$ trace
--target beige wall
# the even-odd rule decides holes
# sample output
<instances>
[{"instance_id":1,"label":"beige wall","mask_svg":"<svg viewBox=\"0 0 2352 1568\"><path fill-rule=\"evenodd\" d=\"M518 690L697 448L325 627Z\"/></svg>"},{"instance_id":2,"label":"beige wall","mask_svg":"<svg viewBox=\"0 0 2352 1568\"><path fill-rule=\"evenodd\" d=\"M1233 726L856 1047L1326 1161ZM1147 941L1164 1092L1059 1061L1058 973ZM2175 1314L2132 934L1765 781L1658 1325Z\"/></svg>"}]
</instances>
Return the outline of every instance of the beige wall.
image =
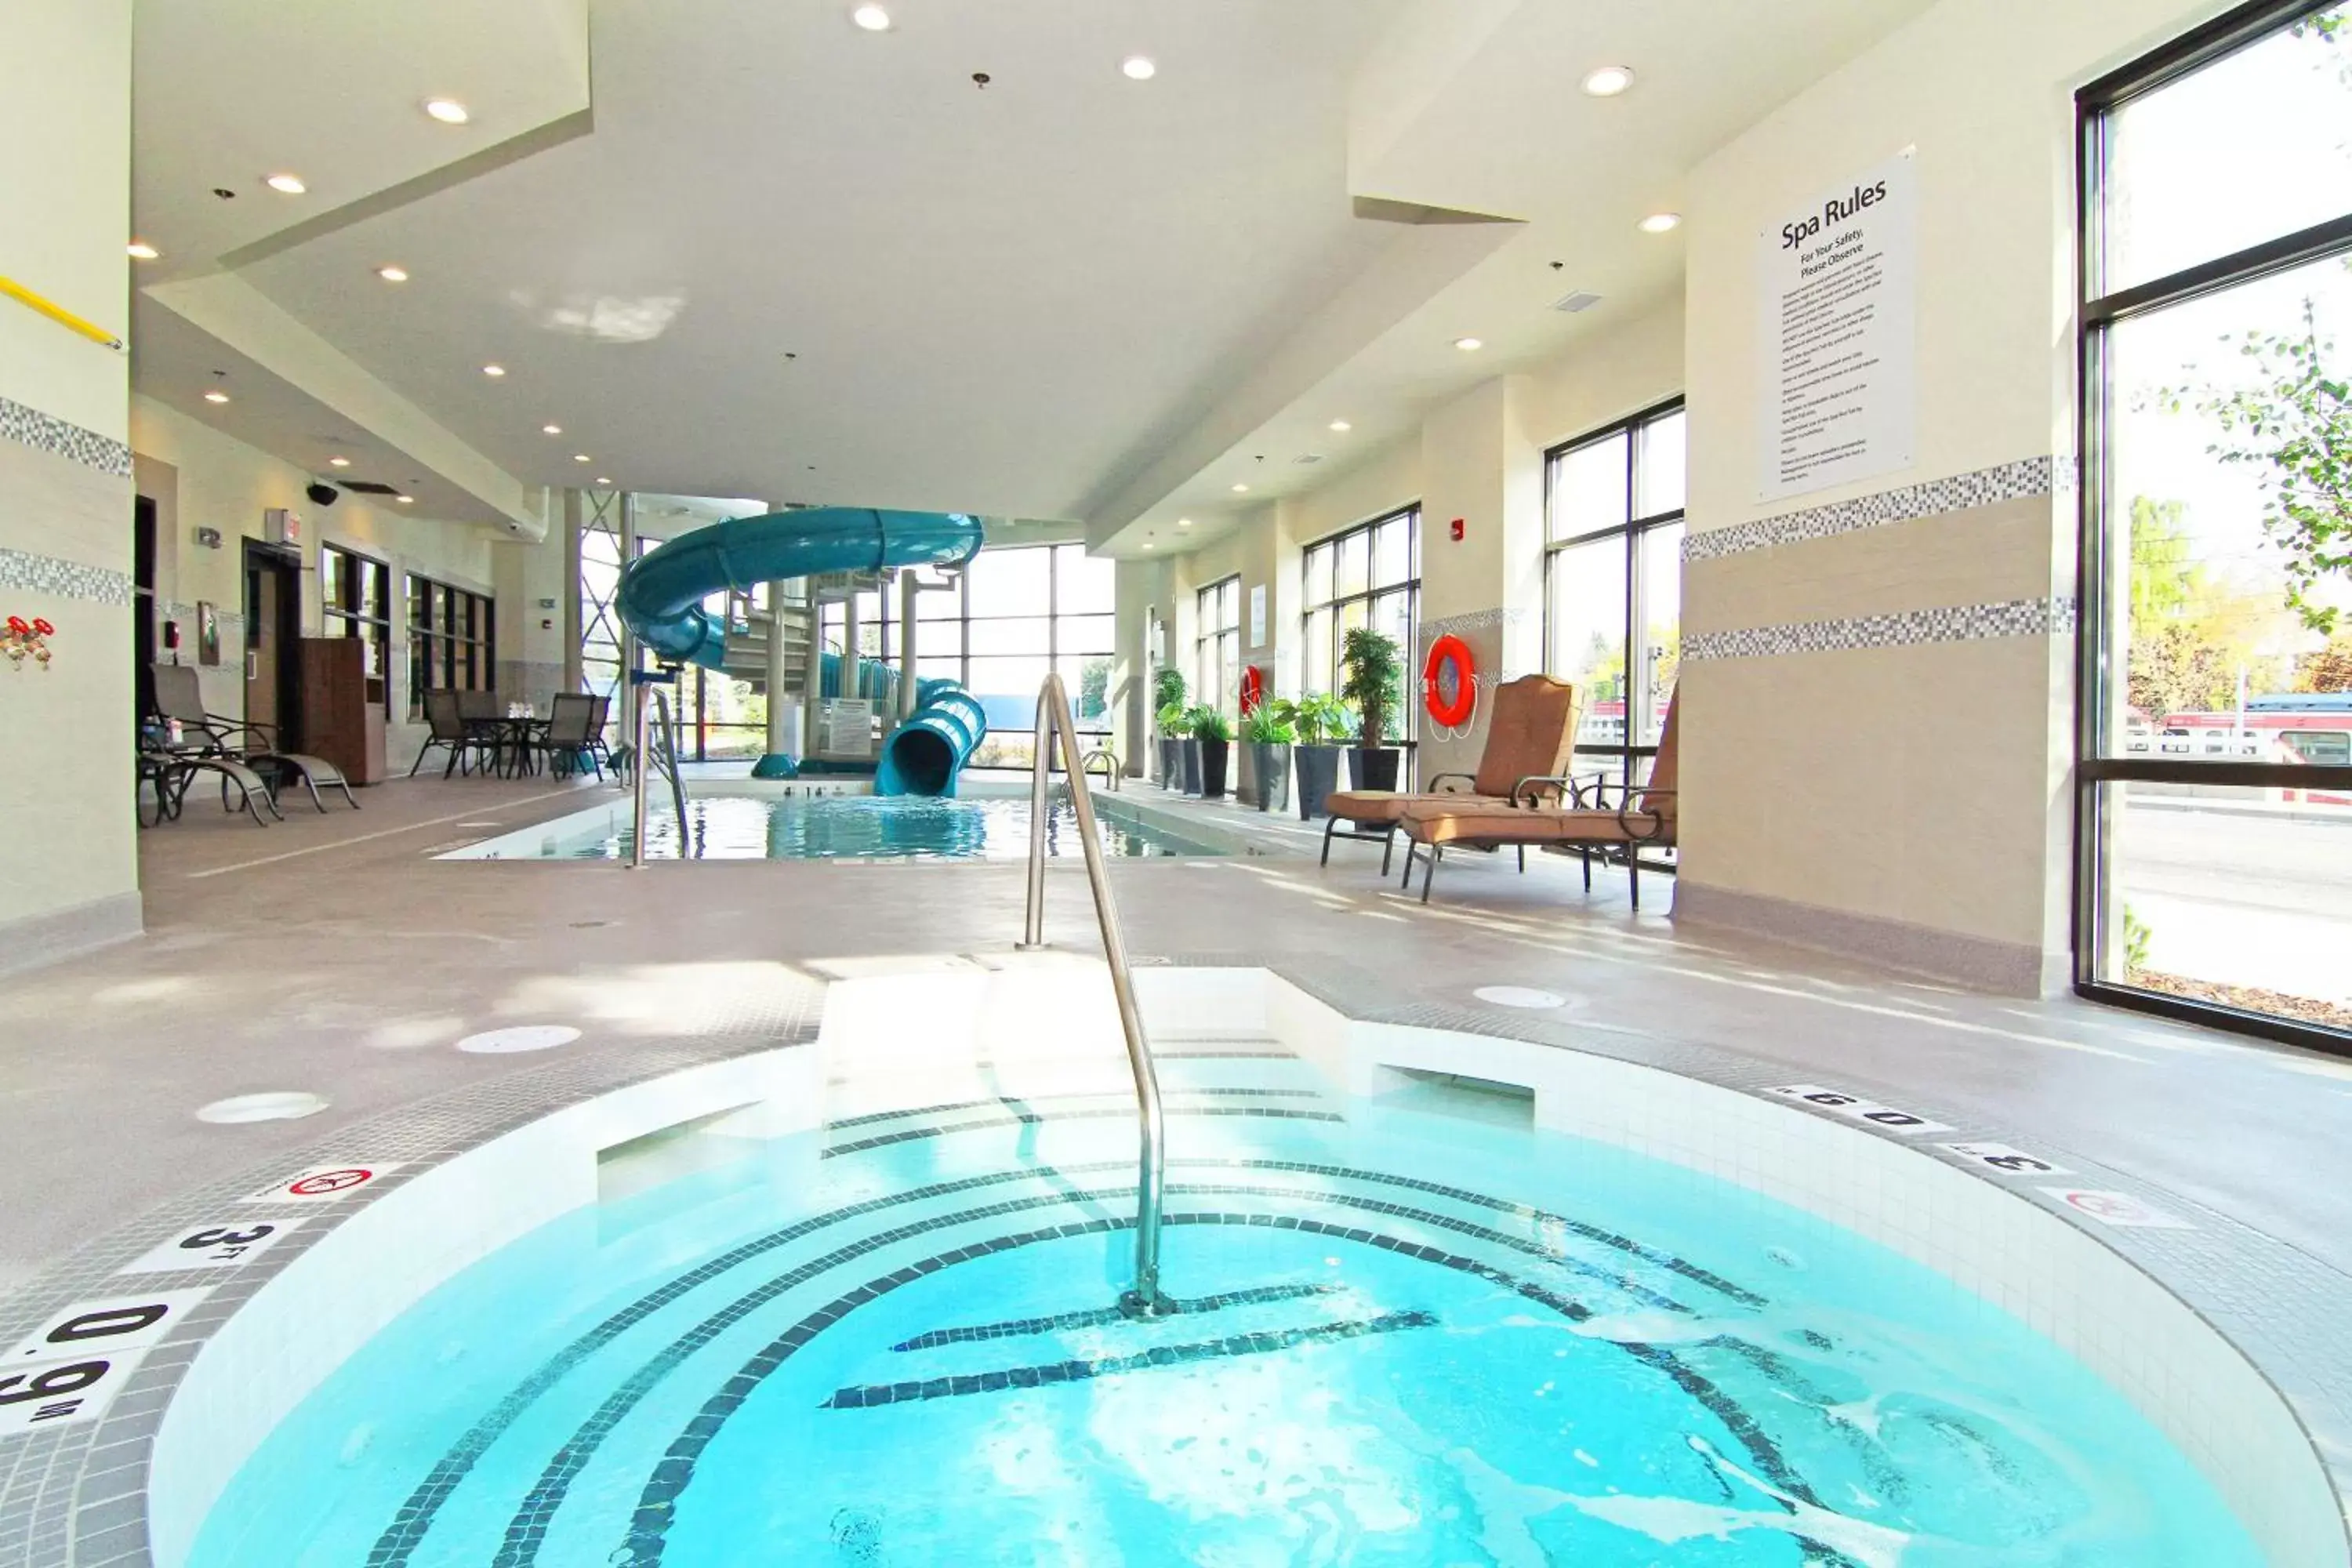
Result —
<instances>
[{"instance_id":1,"label":"beige wall","mask_svg":"<svg viewBox=\"0 0 2352 1568\"><path fill-rule=\"evenodd\" d=\"M1691 560L1685 573L1681 915L1755 926L2010 990L2032 991L2061 981L2066 943L2073 590L2072 419L2073 91L2083 82L2210 14L2214 5L2126 0L1948 0L1713 154L1691 177L1685 206L1692 535L1823 508L1864 495L1904 494L1912 521L1803 538L1786 529L1734 552ZM1906 149L1915 149L1918 196L1916 460L1911 468L1767 507L1759 504L1759 236L1778 214ZM1727 657L1706 657L1693 637L1739 633ZM2000 490L1948 481L1992 474Z\"/></svg>"},{"instance_id":2,"label":"beige wall","mask_svg":"<svg viewBox=\"0 0 2352 1568\"><path fill-rule=\"evenodd\" d=\"M131 489L125 434L127 356L9 300L0 298L0 616L51 623L50 663L0 661L0 725L7 733L11 765L0 769L0 816L16 830L0 837L0 969L16 968L135 934L140 930L133 795L130 597ZM131 6L128 0L13 0L0 52L0 272L114 334L126 331Z\"/></svg>"},{"instance_id":3,"label":"beige wall","mask_svg":"<svg viewBox=\"0 0 2352 1568\"><path fill-rule=\"evenodd\" d=\"M394 572L391 660L392 712L386 748L393 771L404 770L426 740L425 725L411 721L404 577L411 572L474 592L497 593L498 554L536 557L530 581L545 580L547 549L497 542L488 531L473 525L407 515L404 510L347 493L332 508L320 508L304 496L310 474L143 395L131 401L131 444L147 466L142 480L173 484L173 527L159 530L157 575L158 615L183 622L182 662L195 662L192 606L203 601L215 605L223 625L223 663L198 671L209 710L232 716L243 713L243 669L236 656L243 594L242 539L264 537L264 512L282 507L301 516L308 532L302 553L302 626L305 635L320 635L322 624L318 552L322 544L336 544L387 563ZM219 548L205 548L194 541L198 528L215 528L223 538ZM555 577L562 577L561 544L552 545ZM503 635L509 606L502 598L499 607ZM561 610L541 613L562 625Z\"/></svg>"}]
</instances>

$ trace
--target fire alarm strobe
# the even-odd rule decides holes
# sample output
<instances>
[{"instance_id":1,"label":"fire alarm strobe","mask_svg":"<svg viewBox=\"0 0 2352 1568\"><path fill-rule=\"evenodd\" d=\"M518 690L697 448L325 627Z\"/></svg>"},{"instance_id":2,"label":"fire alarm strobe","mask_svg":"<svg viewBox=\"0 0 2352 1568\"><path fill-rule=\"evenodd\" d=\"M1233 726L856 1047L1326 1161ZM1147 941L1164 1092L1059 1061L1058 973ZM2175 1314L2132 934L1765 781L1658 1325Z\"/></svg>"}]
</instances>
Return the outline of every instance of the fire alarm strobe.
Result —
<instances>
[{"instance_id":1,"label":"fire alarm strobe","mask_svg":"<svg viewBox=\"0 0 2352 1568\"><path fill-rule=\"evenodd\" d=\"M1462 542L1465 536L1465 520L1458 517L1452 520L1449 525L1450 539L1454 542Z\"/></svg>"}]
</instances>

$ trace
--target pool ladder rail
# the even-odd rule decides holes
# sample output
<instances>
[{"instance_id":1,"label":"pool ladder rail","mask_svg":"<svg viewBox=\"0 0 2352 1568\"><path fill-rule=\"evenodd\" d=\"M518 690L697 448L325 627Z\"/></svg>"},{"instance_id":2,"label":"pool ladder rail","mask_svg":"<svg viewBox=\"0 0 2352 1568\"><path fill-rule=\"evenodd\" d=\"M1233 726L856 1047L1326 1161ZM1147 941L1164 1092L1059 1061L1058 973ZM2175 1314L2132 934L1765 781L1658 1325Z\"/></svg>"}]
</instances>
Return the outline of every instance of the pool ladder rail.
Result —
<instances>
[{"instance_id":1,"label":"pool ladder rail","mask_svg":"<svg viewBox=\"0 0 2352 1568\"><path fill-rule=\"evenodd\" d=\"M1097 747L1089 751L1081 758L1078 772L1087 775L1098 759L1103 764L1107 785L1112 793L1119 793L1121 773L1119 760L1115 751L1106 745Z\"/></svg>"},{"instance_id":2,"label":"pool ladder rail","mask_svg":"<svg viewBox=\"0 0 2352 1568\"><path fill-rule=\"evenodd\" d=\"M1025 919L1022 951L1048 947L1043 933L1045 839L1053 745L1058 735L1074 816L1136 1089L1140 1131L1134 1285L1119 1298L1118 1308L1129 1317L1152 1319L1171 1310L1159 1282L1164 1173L1164 1118L1156 1069L1135 996L1130 969L1100 846L1086 767L1098 755L1107 760L1116 790L1117 759L1106 747L1078 756L1076 727L1065 683L1058 674L1049 674L1041 686L1035 720Z\"/></svg>"}]
</instances>

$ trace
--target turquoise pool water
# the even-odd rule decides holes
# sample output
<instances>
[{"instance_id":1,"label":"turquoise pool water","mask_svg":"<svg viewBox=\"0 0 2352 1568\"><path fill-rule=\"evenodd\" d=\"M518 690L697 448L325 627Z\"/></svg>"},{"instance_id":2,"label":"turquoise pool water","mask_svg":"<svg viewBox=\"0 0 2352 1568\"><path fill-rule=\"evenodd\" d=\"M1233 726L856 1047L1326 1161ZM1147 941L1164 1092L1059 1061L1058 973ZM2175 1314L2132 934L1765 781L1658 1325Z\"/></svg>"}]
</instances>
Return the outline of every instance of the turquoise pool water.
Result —
<instances>
[{"instance_id":1,"label":"turquoise pool water","mask_svg":"<svg viewBox=\"0 0 2352 1568\"><path fill-rule=\"evenodd\" d=\"M1116 1095L1042 1096L860 1118L548 1226L460 1275L367 1344L263 1444L215 1505L192 1558L198 1568L278 1564L716 1565L1442 1565L2255 1568L2259 1554L2198 1473L2120 1398L2046 1340L1895 1254L1743 1190L1620 1151L1421 1105L1332 1101L1290 1060L1188 1058L1164 1064L1171 1114L1166 1283L1186 1310L1147 1324L1109 1310L1131 1256L1132 1110Z\"/></svg>"},{"instance_id":2,"label":"turquoise pool water","mask_svg":"<svg viewBox=\"0 0 2352 1568\"><path fill-rule=\"evenodd\" d=\"M663 859L685 858L709 859L888 858L916 860L1020 859L1028 854L1030 806L1026 796L938 799L856 795L791 797L707 795L688 798L683 836L675 809L663 798L648 813L647 857ZM634 831L625 802L603 805L458 851L446 858L541 858L625 859L630 855ZM1111 805L1099 811L1097 826L1106 853L1122 857L1217 854L1221 851L1127 816ZM1076 855L1079 850L1067 802L1056 800L1050 810L1046 838L1048 855Z\"/></svg>"}]
</instances>

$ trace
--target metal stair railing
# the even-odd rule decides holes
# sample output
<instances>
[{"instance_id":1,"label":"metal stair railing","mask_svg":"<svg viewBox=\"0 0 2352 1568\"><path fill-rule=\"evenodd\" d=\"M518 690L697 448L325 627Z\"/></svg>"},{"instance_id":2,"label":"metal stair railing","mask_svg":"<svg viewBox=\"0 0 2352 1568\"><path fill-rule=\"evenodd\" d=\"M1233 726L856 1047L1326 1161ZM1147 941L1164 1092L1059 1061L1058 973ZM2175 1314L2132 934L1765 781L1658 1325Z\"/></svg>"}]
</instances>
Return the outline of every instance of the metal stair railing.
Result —
<instances>
[{"instance_id":1,"label":"metal stair railing","mask_svg":"<svg viewBox=\"0 0 2352 1568\"><path fill-rule=\"evenodd\" d=\"M1058 734L1076 824L1135 1086L1140 1124L1134 1284L1119 1300L1120 1310L1131 1317L1152 1318L1169 1310L1158 1282L1164 1179L1164 1119L1156 1069L1134 993L1131 973L1110 888L1106 876L1096 818L1065 683L1058 674L1048 674L1041 687L1035 721L1026 905L1023 950L1043 949L1045 856L1053 742Z\"/></svg>"},{"instance_id":2,"label":"metal stair railing","mask_svg":"<svg viewBox=\"0 0 2352 1568\"><path fill-rule=\"evenodd\" d=\"M675 670L662 676L641 671L632 672L632 679L653 687L651 706L641 698L637 705L637 732L634 738L633 773L633 836L629 867L639 869L645 865L647 826L647 773L662 772L669 781L678 827L680 858L688 858L688 829L682 783L677 763L676 722L663 682L676 680ZM658 750L652 743L655 737L653 706L659 709Z\"/></svg>"}]
</instances>

